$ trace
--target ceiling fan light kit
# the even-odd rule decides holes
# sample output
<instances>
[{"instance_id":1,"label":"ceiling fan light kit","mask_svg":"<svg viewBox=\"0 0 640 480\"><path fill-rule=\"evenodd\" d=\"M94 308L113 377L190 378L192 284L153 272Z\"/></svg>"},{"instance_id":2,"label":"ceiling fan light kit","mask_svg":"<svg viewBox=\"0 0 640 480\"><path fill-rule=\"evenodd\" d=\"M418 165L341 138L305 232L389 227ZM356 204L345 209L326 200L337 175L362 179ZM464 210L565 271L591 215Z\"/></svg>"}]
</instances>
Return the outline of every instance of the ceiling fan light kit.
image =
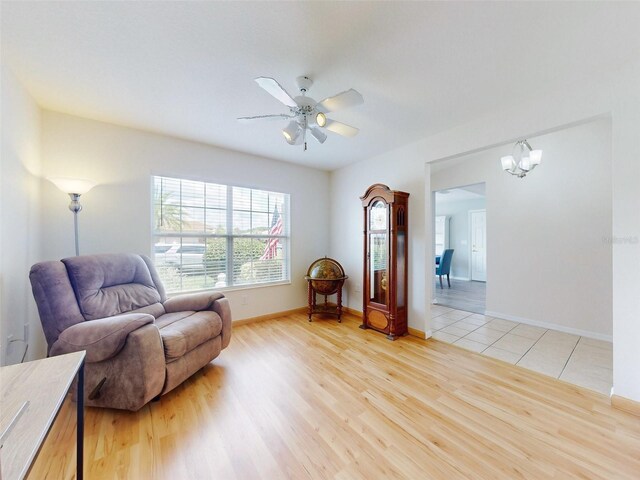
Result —
<instances>
[{"instance_id":1,"label":"ceiling fan light kit","mask_svg":"<svg viewBox=\"0 0 640 480\"><path fill-rule=\"evenodd\" d=\"M299 136L301 130L300 127L296 121L291 121L286 128L281 131L286 140L289 144L294 145L296 141Z\"/></svg>"},{"instance_id":2,"label":"ceiling fan light kit","mask_svg":"<svg viewBox=\"0 0 640 480\"><path fill-rule=\"evenodd\" d=\"M259 77L255 79L256 83L275 98L289 108L289 114L276 114L237 118L242 122L258 120L275 120L286 119L290 120L289 124L281 131L287 143L291 145L304 144L304 150L307 150L306 135L307 131L321 144L325 142L327 136L323 129L327 130L345 137L352 137L358 134L359 129L328 118L325 114L331 112L361 104L365 101L361 95L354 88L317 102L312 98L305 95L314 83L308 76L299 76L296 80L300 95L293 98L287 92L275 79L267 77Z\"/></svg>"}]
</instances>

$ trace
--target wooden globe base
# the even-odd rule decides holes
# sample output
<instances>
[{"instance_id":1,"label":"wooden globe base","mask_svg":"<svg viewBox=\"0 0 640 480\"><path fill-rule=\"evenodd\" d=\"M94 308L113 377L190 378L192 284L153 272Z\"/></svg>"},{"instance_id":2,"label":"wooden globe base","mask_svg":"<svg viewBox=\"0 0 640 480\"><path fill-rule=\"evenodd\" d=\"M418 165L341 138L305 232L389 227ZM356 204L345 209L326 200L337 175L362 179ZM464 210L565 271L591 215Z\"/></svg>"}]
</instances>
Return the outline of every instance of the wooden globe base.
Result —
<instances>
[{"instance_id":1,"label":"wooden globe base","mask_svg":"<svg viewBox=\"0 0 640 480\"><path fill-rule=\"evenodd\" d=\"M337 315L339 324L341 323L342 307L342 288L344 283L343 279L335 281L337 284L337 288L335 292L337 295L337 300L336 305L329 304L327 300L328 295L324 295L324 304L317 304L317 299L316 295L319 293L323 296L323 292L316 291L313 285L314 283L312 279L308 279L308 314L309 322L312 322L312 314L320 314Z\"/></svg>"},{"instance_id":2,"label":"wooden globe base","mask_svg":"<svg viewBox=\"0 0 640 480\"><path fill-rule=\"evenodd\" d=\"M313 262L309 268L305 278L308 282L308 314L309 320L311 323L313 314L320 314L337 315L339 324L341 323L342 307L342 290L345 280L349 277L344 274L344 270L337 260L325 257ZM327 300L328 296L334 294L338 295L336 305L329 304ZM318 304L316 297L317 293L324 296L324 304Z\"/></svg>"}]
</instances>

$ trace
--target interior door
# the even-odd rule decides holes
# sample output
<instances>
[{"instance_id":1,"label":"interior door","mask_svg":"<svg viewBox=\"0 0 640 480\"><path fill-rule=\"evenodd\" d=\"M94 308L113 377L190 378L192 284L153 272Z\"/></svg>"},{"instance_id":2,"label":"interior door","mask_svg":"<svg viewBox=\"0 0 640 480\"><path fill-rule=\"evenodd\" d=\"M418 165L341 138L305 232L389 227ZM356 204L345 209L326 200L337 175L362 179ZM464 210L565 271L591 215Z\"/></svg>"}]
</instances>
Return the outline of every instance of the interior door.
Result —
<instances>
[{"instance_id":1,"label":"interior door","mask_svg":"<svg viewBox=\"0 0 640 480\"><path fill-rule=\"evenodd\" d=\"M471 248L471 279L477 281L486 281L486 210L470 211Z\"/></svg>"}]
</instances>

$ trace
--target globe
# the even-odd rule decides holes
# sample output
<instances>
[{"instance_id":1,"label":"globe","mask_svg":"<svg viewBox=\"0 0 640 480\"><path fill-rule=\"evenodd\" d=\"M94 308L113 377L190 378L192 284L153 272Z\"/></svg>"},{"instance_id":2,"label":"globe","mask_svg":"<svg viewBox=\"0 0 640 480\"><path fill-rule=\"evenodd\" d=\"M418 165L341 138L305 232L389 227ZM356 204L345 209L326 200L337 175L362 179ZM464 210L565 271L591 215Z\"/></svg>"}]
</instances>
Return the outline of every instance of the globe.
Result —
<instances>
[{"instance_id":1,"label":"globe","mask_svg":"<svg viewBox=\"0 0 640 480\"><path fill-rule=\"evenodd\" d=\"M312 288L318 293L325 295L330 295L336 293L341 286L344 280L348 278L344 273L344 268L335 260L327 257L323 257L313 262L309 268L305 279L311 282Z\"/></svg>"}]
</instances>

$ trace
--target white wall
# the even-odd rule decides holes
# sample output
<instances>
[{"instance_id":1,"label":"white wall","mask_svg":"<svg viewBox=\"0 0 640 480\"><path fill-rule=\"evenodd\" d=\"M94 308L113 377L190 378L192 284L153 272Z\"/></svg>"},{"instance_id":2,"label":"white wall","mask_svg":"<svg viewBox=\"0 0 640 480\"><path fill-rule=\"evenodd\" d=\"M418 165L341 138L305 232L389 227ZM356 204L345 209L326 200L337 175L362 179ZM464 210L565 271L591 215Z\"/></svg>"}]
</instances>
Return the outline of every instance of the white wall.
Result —
<instances>
[{"instance_id":1,"label":"white wall","mask_svg":"<svg viewBox=\"0 0 640 480\"><path fill-rule=\"evenodd\" d=\"M487 212L487 286L486 309L488 314L556 328L575 333L609 339L612 333L612 245L607 241L612 235L611 121L606 118L529 139L532 146L543 151L543 164L522 180L501 171L499 158L512 152L512 143L433 166L431 179L432 189L438 190L485 181Z\"/></svg>"},{"instance_id":2,"label":"white wall","mask_svg":"<svg viewBox=\"0 0 640 480\"><path fill-rule=\"evenodd\" d=\"M425 282L425 257L432 258L433 244L430 229L432 214L430 178L430 162L486 149L525 137L531 137L600 115L610 115L612 120L613 218L613 233L616 240L613 245L613 312L614 386L616 394L640 401L640 323L640 231L640 166L637 143L640 120L640 61L584 79L580 83L532 97L521 103L498 109L483 117L365 161L333 171L331 188L333 193L331 250L333 257L348 259L351 274L349 306L356 308L361 307L359 295L353 295L353 286L362 276L361 218L357 200L368 184L376 182L387 183L394 188L404 188L412 194L410 253L409 283L410 325L415 328L429 329L430 281Z\"/></svg>"},{"instance_id":3,"label":"white wall","mask_svg":"<svg viewBox=\"0 0 640 480\"><path fill-rule=\"evenodd\" d=\"M81 198L83 209L79 216L81 253L134 252L150 255L151 246L151 186L150 175L154 174L190 178L227 184L255 187L291 194L291 244L292 250L291 285L255 288L248 290L225 292L231 303L234 320L306 306L306 282L303 278L311 261L329 253L328 213L329 173L319 170L271 160L178 139L48 111L44 111L42 133L43 177L66 176L94 179L99 185ZM44 259L57 259L73 255L73 217L67 206L69 198L48 181L43 181L42 198L42 246ZM246 306L241 300L246 295ZM282 148L292 148L284 143Z\"/></svg>"},{"instance_id":4,"label":"white wall","mask_svg":"<svg viewBox=\"0 0 640 480\"><path fill-rule=\"evenodd\" d=\"M40 149L40 111L33 100L7 68L3 65L1 70L2 136L0 180L0 343L0 365L20 362L25 346L24 324L28 324L28 359L44 357L46 349L37 311L32 297L28 276L30 266L39 260L39 193ZM7 336L12 334L15 341L8 345Z\"/></svg>"},{"instance_id":5,"label":"white wall","mask_svg":"<svg viewBox=\"0 0 640 480\"><path fill-rule=\"evenodd\" d=\"M417 159L415 153L408 152L404 149L399 149L388 155L374 158L365 163L361 162L348 166L333 172L331 186L331 256L340 262L350 277L345 283L343 298L344 305L362 312L363 252L363 208L359 197L364 194L367 188L374 183L386 183L391 189L409 192L408 227L409 250L408 321L410 327L424 331L425 307L425 292L429 289L432 277L426 283L425 262L425 242L431 235L431 224L425 224L424 213L425 191L431 191L424 181L424 162Z\"/></svg>"},{"instance_id":6,"label":"white wall","mask_svg":"<svg viewBox=\"0 0 640 480\"><path fill-rule=\"evenodd\" d=\"M436 202L436 215L443 215L449 217L449 244L448 248L454 249L454 253L451 266L451 276L459 279L470 280L469 261L470 250L469 235L469 210L485 210L485 198L477 198L479 199L464 200L449 202ZM432 179L432 188L435 188L433 183Z\"/></svg>"}]
</instances>

